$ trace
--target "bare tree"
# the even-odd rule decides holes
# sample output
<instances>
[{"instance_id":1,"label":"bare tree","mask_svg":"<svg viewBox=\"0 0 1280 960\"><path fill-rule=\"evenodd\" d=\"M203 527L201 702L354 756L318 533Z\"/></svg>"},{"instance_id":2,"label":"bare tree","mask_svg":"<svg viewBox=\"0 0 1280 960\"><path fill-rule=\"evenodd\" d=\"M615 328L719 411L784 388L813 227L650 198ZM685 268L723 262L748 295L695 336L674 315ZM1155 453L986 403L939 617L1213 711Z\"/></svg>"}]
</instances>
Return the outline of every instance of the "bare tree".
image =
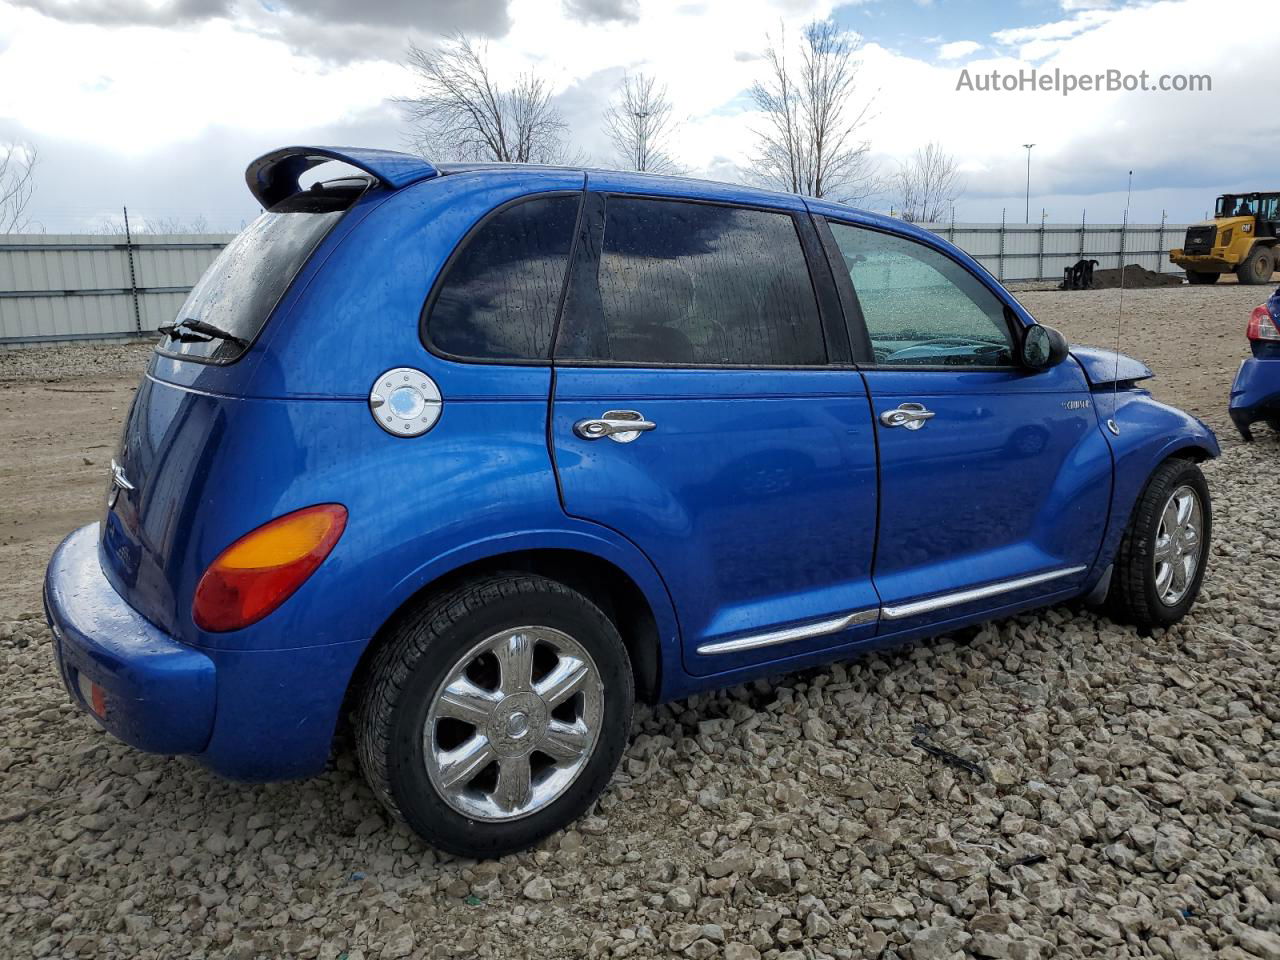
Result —
<instances>
[{"instance_id":1,"label":"bare tree","mask_svg":"<svg viewBox=\"0 0 1280 960\"><path fill-rule=\"evenodd\" d=\"M207 218L200 213L188 219L176 216L145 218L141 226L134 232L148 234L202 234L210 232Z\"/></svg>"},{"instance_id":2,"label":"bare tree","mask_svg":"<svg viewBox=\"0 0 1280 960\"><path fill-rule=\"evenodd\" d=\"M654 78L641 74L624 77L617 94L605 113L605 128L614 145L618 162L621 168L667 174L677 169L669 150L669 139L674 130L672 110L665 86L659 87Z\"/></svg>"},{"instance_id":3,"label":"bare tree","mask_svg":"<svg viewBox=\"0 0 1280 960\"><path fill-rule=\"evenodd\" d=\"M564 162L567 158L567 125L553 103L548 83L531 71L521 74L509 88L496 81L488 61L487 45L478 43L458 32L433 49L409 45L406 65L415 73L419 86L418 95L400 100L414 129L412 140L421 154L446 159L539 163Z\"/></svg>"},{"instance_id":4,"label":"bare tree","mask_svg":"<svg viewBox=\"0 0 1280 960\"><path fill-rule=\"evenodd\" d=\"M956 159L945 152L940 144L931 141L925 148L917 149L908 161L900 165L888 182L899 208L901 218L910 222L923 223L935 223L945 220L949 203L964 191Z\"/></svg>"},{"instance_id":5,"label":"bare tree","mask_svg":"<svg viewBox=\"0 0 1280 960\"><path fill-rule=\"evenodd\" d=\"M764 128L755 131L759 142L753 164L756 178L773 187L797 193L840 200L860 200L875 192L875 171L869 155L870 143L858 135L868 119L872 100L856 103L857 82L861 61L861 39L841 30L832 21L814 21L805 28L799 48L799 69L794 71L787 59L785 32L764 51L769 77L755 83L750 94L765 117Z\"/></svg>"},{"instance_id":6,"label":"bare tree","mask_svg":"<svg viewBox=\"0 0 1280 960\"><path fill-rule=\"evenodd\" d=\"M35 188L34 174L38 159L38 152L32 144L14 144L0 145L0 234L17 233L30 227L31 219L26 212Z\"/></svg>"}]
</instances>

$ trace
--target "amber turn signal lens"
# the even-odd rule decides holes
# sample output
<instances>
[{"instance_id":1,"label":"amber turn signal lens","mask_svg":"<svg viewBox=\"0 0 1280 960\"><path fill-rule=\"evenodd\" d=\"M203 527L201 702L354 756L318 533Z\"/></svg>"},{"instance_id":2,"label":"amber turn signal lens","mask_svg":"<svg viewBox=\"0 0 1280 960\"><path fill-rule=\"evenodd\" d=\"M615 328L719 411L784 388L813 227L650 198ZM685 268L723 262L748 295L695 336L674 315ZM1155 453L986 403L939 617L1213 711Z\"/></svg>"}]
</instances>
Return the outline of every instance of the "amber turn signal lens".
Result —
<instances>
[{"instance_id":1,"label":"amber turn signal lens","mask_svg":"<svg viewBox=\"0 0 1280 960\"><path fill-rule=\"evenodd\" d=\"M196 588L192 611L194 622L202 629L216 633L238 629L256 622L275 610L304 583L330 553L345 529L348 511L340 504L321 504L296 511L270 521L242 537L223 550L204 573Z\"/></svg>"}]
</instances>

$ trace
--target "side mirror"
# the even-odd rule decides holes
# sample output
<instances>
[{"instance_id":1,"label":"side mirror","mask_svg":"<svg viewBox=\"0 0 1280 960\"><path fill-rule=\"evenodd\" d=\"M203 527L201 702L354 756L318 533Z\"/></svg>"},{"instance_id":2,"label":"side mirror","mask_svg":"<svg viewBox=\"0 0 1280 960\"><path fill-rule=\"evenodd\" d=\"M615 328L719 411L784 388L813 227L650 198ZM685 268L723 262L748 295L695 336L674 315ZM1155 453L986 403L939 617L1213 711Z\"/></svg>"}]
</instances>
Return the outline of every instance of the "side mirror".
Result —
<instances>
[{"instance_id":1,"label":"side mirror","mask_svg":"<svg viewBox=\"0 0 1280 960\"><path fill-rule=\"evenodd\" d=\"M1020 348L1020 364L1026 368L1035 371L1048 369L1061 363L1068 355L1069 345L1061 333L1054 328L1041 324L1035 324L1026 328Z\"/></svg>"}]
</instances>

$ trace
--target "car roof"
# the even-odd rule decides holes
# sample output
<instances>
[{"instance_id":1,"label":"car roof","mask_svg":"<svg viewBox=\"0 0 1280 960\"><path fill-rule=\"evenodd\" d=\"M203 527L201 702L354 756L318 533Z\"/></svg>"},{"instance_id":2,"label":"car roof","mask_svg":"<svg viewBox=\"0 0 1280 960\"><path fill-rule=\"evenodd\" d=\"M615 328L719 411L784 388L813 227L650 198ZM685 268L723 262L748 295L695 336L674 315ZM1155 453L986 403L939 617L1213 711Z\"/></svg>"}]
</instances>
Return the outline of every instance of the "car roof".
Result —
<instances>
[{"instance_id":1,"label":"car roof","mask_svg":"<svg viewBox=\"0 0 1280 960\"><path fill-rule=\"evenodd\" d=\"M937 236L908 222L838 202L741 184L664 174L615 170L587 165L547 165L497 162L453 162L433 163L409 153L373 148L300 145L276 149L252 161L245 174L252 193L267 207L300 188L299 177L310 168L328 159L343 162L360 169L389 190L397 190L422 181L455 174L487 175L510 179L547 171L580 172L590 181L593 175L638 191L651 190L654 195L743 204L782 205L794 208L801 203L815 214L851 221L936 243Z\"/></svg>"},{"instance_id":2,"label":"car roof","mask_svg":"<svg viewBox=\"0 0 1280 960\"><path fill-rule=\"evenodd\" d=\"M610 184L640 191L651 190L653 195L727 203L775 205L782 201L789 207L801 202L815 214L870 225L902 234L933 239L935 235L904 220L876 213L841 202L743 184L684 176L622 170L584 165L549 165L491 162L445 162L434 165L442 175L475 174L514 177L551 170L586 174L589 183L592 177L607 178Z\"/></svg>"},{"instance_id":3,"label":"car roof","mask_svg":"<svg viewBox=\"0 0 1280 960\"><path fill-rule=\"evenodd\" d=\"M747 203L751 200L776 200L780 198L791 198L793 202L797 195L748 185L669 174L632 171L588 165L567 165L488 162L447 162L434 165L445 175L463 173L488 173L518 176L539 171L581 172L589 178L593 175L607 177L614 182L625 182L630 186L651 185L655 192L663 192L663 185L684 187L679 194L695 193L708 199L721 199Z\"/></svg>"}]
</instances>

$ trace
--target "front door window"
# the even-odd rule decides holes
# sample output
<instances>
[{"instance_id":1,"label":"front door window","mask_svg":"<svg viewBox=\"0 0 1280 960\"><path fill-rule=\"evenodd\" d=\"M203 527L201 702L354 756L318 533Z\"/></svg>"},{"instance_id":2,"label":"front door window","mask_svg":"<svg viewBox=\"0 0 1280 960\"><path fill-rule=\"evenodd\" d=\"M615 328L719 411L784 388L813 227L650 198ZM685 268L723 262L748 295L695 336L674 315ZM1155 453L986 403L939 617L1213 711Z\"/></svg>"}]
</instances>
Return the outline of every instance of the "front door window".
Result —
<instances>
[{"instance_id":1,"label":"front door window","mask_svg":"<svg viewBox=\"0 0 1280 960\"><path fill-rule=\"evenodd\" d=\"M833 223L830 227L850 274L877 364L891 367L920 366L1010 367L1013 363L1013 346L1003 305L964 267L937 251L911 240L873 230Z\"/></svg>"}]
</instances>

